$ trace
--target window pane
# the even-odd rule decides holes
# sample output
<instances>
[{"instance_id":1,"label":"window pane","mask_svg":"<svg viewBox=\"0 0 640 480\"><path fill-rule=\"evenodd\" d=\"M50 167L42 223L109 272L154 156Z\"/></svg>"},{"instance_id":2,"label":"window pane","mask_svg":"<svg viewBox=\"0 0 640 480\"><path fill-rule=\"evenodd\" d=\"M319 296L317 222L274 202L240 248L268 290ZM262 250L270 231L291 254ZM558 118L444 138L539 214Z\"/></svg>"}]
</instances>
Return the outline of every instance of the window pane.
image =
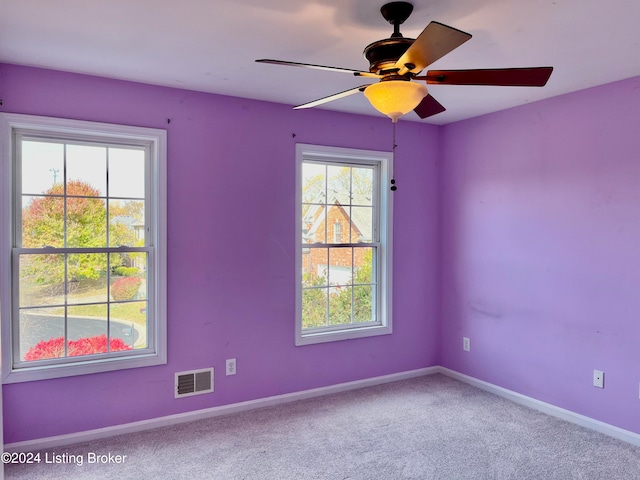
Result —
<instances>
[{"instance_id":1,"label":"window pane","mask_svg":"<svg viewBox=\"0 0 640 480\"><path fill-rule=\"evenodd\" d=\"M63 180L64 156L64 146L59 143L53 143L37 141L21 141L22 153L22 193L29 194L37 194L48 193L54 184L62 184Z\"/></svg>"},{"instance_id":2,"label":"window pane","mask_svg":"<svg viewBox=\"0 0 640 480\"><path fill-rule=\"evenodd\" d=\"M110 296L112 301L121 301L144 300L147 298L147 282L146 278L147 264L146 252L134 253L121 253L111 254L110 259L111 268L110 285Z\"/></svg>"},{"instance_id":3,"label":"window pane","mask_svg":"<svg viewBox=\"0 0 640 480\"><path fill-rule=\"evenodd\" d=\"M353 299L354 321L358 323L375 321L375 304L373 296L373 286L356 286L352 288L354 297Z\"/></svg>"},{"instance_id":4,"label":"window pane","mask_svg":"<svg viewBox=\"0 0 640 480\"><path fill-rule=\"evenodd\" d=\"M147 335L147 302L139 302L115 303L110 304L111 332L111 346L120 350L125 350L124 346L132 348L145 348L148 346Z\"/></svg>"},{"instance_id":5,"label":"window pane","mask_svg":"<svg viewBox=\"0 0 640 480\"><path fill-rule=\"evenodd\" d=\"M145 246L145 223L144 214L145 202L133 200L128 201L118 200L109 200L109 245L113 247L118 246Z\"/></svg>"},{"instance_id":6,"label":"window pane","mask_svg":"<svg viewBox=\"0 0 640 480\"><path fill-rule=\"evenodd\" d=\"M346 212L344 207L336 205L333 205L328 208L327 223L327 243L350 243L349 232L349 227L350 221L348 211L349 207L347 205Z\"/></svg>"},{"instance_id":7,"label":"window pane","mask_svg":"<svg viewBox=\"0 0 640 480\"><path fill-rule=\"evenodd\" d=\"M375 249L368 247L358 247L354 249L354 269L355 273L354 278L354 284L370 284L374 282L373 273L374 269L373 254Z\"/></svg>"},{"instance_id":8,"label":"window pane","mask_svg":"<svg viewBox=\"0 0 640 480\"><path fill-rule=\"evenodd\" d=\"M67 145L66 169L67 187L67 194L72 195L95 196L106 196L106 148L101 146L73 145Z\"/></svg>"},{"instance_id":9,"label":"window pane","mask_svg":"<svg viewBox=\"0 0 640 480\"><path fill-rule=\"evenodd\" d=\"M20 360L29 361L41 360L49 358L58 358L64 356L65 332L64 307L59 308L21 309L19 317L20 349Z\"/></svg>"},{"instance_id":10,"label":"window pane","mask_svg":"<svg viewBox=\"0 0 640 480\"><path fill-rule=\"evenodd\" d=\"M145 153L143 150L133 149L109 148L109 197L140 198L145 198Z\"/></svg>"},{"instance_id":11,"label":"window pane","mask_svg":"<svg viewBox=\"0 0 640 480\"><path fill-rule=\"evenodd\" d=\"M144 280L138 277L121 277L112 279L110 290L110 296L113 301L129 301L144 298L144 292L141 291L144 283Z\"/></svg>"},{"instance_id":12,"label":"window pane","mask_svg":"<svg viewBox=\"0 0 640 480\"><path fill-rule=\"evenodd\" d=\"M107 302L107 254L97 253L90 254L68 254L67 259L67 303L84 303Z\"/></svg>"},{"instance_id":13,"label":"window pane","mask_svg":"<svg viewBox=\"0 0 640 480\"><path fill-rule=\"evenodd\" d=\"M58 247L64 247L64 200L62 197L42 196L36 197L32 196L22 196L22 241L21 246L28 248L41 248L45 246ZM58 186L60 190L63 188Z\"/></svg>"},{"instance_id":14,"label":"window pane","mask_svg":"<svg viewBox=\"0 0 640 480\"><path fill-rule=\"evenodd\" d=\"M330 325L334 325L351 324L352 295L352 287L339 287L334 289L330 295L329 306L329 321Z\"/></svg>"},{"instance_id":15,"label":"window pane","mask_svg":"<svg viewBox=\"0 0 640 480\"><path fill-rule=\"evenodd\" d=\"M343 166L327 166L327 204L334 204L337 202L341 205L349 205L351 202L350 194L351 184L351 168Z\"/></svg>"},{"instance_id":16,"label":"window pane","mask_svg":"<svg viewBox=\"0 0 640 480\"><path fill-rule=\"evenodd\" d=\"M352 168L352 204L363 206L372 205L373 201L373 168Z\"/></svg>"},{"instance_id":17,"label":"window pane","mask_svg":"<svg viewBox=\"0 0 640 480\"><path fill-rule=\"evenodd\" d=\"M352 248L330 248L329 267L329 284L333 286L342 285L347 285L351 284L352 276Z\"/></svg>"},{"instance_id":18,"label":"window pane","mask_svg":"<svg viewBox=\"0 0 640 480\"><path fill-rule=\"evenodd\" d=\"M302 212L302 239L303 243L326 243L326 234L325 223L327 213L325 205L303 205Z\"/></svg>"},{"instance_id":19,"label":"window pane","mask_svg":"<svg viewBox=\"0 0 640 480\"><path fill-rule=\"evenodd\" d=\"M104 200L95 198L67 197L67 247L106 247L106 205Z\"/></svg>"},{"instance_id":20,"label":"window pane","mask_svg":"<svg viewBox=\"0 0 640 480\"><path fill-rule=\"evenodd\" d=\"M354 243L369 243L373 242L373 207L351 207L351 216L353 236L352 241Z\"/></svg>"},{"instance_id":21,"label":"window pane","mask_svg":"<svg viewBox=\"0 0 640 480\"><path fill-rule=\"evenodd\" d=\"M64 305L65 294L64 271L64 255L60 254L48 254L44 255L20 255L19 262L19 307L49 305L55 304Z\"/></svg>"},{"instance_id":22,"label":"window pane","mask_svg":"<svg viewBox=\"0 0 640 480\"><path fill-rule=\"evenodd\" d=\"M322 327L327 325L327 289L323 288L302 289L302 328L304 329Z\"/></svg>"},{"instance_id":23,"label":"window pane","mask_svg":"<svg viewBox=\"0 0 640 480\"><path fill-rule=\"evenodd\" d=\"M302 202L305 203L324 204L326 201L326 166L318 164L306 162L302 164Z\"/></svg>"},{"instance_id":24,"label":"window pane","mask_svg":"<svg viewBox=\"0 0 640 480\"><path fill-rule=\"evenodd\" d=\"M324 248L308 248L303 250L302 257L302 279L303 287L320 286L324 286L328 285L328 249Z\"/></svg>"},{"instance_id":25,"label":"window pane","mask_svg":"<svg viewBox=\"0 0 640 480\"><path fill-rule=\"evenodd\" d=\"M124 325L120 322L108 319L108 304L69 307L68 312L69 336L68 356L74 356L98 354L113 351L129 350L133 347L122 340L124 328L131 338L131 325ZM115 333L118 338L113 338ZM107 341L110 334L111 340Z\"/></svg>"},{"instance_id":26,"label":"window pane","mask_svg":"<svg viewBox=\"0 0 640 480\"><path fill-rule=\"evenodd\" d=\"M76 356L93 354L106 352L106 340L108 320L107 314L108 310L107 304L93 304L95 305L69 306L67 310L67 319L68 331L67 336L69 341L68 348L68 356Z\"/></svg>"}]
</instances>

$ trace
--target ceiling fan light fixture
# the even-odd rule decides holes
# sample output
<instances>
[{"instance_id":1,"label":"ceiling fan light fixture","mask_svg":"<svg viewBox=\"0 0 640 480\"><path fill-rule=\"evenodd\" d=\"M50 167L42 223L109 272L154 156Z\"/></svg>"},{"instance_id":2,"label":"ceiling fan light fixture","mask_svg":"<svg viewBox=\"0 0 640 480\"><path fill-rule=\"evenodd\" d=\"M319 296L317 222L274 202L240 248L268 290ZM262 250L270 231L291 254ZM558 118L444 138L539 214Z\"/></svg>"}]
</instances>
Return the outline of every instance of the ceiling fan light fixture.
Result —
<instances>
[{"instance_id":1,"label":"ceiling fan light fixture","mask_svg":"<svg viewBox=\"0 0 640 480\"><path fill-rule=\"evenodd\" d=\"M394 123L402 116L416 108L428 92L426 86L416 82L401 80L388 80L370 85L364 90L364 94L374 108L392 119Z\"/></svg>"}]
</instances>

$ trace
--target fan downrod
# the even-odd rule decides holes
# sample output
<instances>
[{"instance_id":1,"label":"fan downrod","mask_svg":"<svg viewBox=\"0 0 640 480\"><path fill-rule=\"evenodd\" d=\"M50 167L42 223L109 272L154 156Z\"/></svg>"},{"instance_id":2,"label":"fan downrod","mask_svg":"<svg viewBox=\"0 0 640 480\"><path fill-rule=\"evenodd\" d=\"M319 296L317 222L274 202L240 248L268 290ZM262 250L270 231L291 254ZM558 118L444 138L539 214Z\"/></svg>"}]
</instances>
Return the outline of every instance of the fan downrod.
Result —
<instances>
[{"instance_id":1,"label":"fan downrod","mask_svg":"<svg viewBox=\"0 0 640 480\"><path fill-rule=\"evenodd\" d=\"M388 3L382 6L380 10L382 15L388 22L394 26L394 32L391 36L391 38L402 37L398 27L410 16L414 7L410 2L398 1Z\"/></svg>"}]
</instances>

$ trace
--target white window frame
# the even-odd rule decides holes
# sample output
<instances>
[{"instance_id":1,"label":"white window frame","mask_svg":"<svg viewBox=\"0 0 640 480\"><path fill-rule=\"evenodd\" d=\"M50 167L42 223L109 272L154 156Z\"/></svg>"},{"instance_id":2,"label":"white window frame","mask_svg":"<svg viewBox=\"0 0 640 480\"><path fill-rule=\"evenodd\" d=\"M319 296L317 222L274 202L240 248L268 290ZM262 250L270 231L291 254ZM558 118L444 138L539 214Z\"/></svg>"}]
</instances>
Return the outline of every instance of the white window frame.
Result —
<instances>
[{"instance_id":1,"label":"white window frame","mask_svg":"<svg viewBox=\"0 0 640 480\"><path fill-rule=\"evenodd\" d=\"M0 232L0 307L2 342L2 383L11 383L72 376L163 364L167 364L166 313L166 130L9 113L0 113ZM33 367L22 363L19 369L15 367L13 359L14 331L12 321L18 300L13 287L12 260L16 237L14 233L18 212L16 197L16 158L15 137L24 134L68 141L81 141L138 146L148 148L149 158L146 184L147 215L147 226L149 231L145 233L149 249L149 272L148 319L148 348L128 355L122 352L97 356L93 358L75 358L67 364L48 364L44 361Z\"/></svg>"},{"instance_id":2,"label":"white window frame","mask_svg":"<svg viewBox=\"0 0 640 480\"><path fill-rule=\"evenodd\" d=\"M392 334L392 226L393 196L388 187L391 175L392 152L387 152L302 144L296 144L296 292L295 345L297 346ZM318 331L304 331L302 327L302 256L306 246L303 242L302 234L302 166L304 161L314 161L322 163L353 166L375 166L377 173L374 177L374 211L377 216L374 222L377 227L377 256L375 262L377 273L377 287L376 295L378 320L375 325L367 324L363 325L337 326L333 329Z\"/></svg>"}]
</instances>

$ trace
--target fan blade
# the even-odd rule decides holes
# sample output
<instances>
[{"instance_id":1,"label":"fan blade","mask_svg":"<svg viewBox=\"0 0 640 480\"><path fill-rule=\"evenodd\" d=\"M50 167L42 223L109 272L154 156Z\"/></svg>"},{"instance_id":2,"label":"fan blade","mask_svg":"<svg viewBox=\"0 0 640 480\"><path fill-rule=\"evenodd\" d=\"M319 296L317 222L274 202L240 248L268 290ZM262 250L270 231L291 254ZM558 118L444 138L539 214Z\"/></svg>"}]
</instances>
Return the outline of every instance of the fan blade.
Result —
<instances>
[{"instance_id":1,"label":"fan blade","mask_svg":"<svg viewBox=\"0 0 640 480\"><path fill-rule=\"evenodd\" d=\"M350 73L356 76L362 76L369 77L380 78L380 76L376 74L369 72L338 67L327 66L303 63L286 61L277 60L271 59L259 59L255 62L262 63L267 63L271 64L280 65L300 67L308 68L320 70L337 72L346 73Z\"/></svg>"},{"instance_id":2,"label":"fan blade","mask_svg":"<svg viewBox=\"0 0 640 480\"><path fill-rule=\"evenodd\" d=\"M522 86L541 87L546 84L553 70L553 67L533 67L529 68L482 69L466 70L440 70L428 71L426 76L422 77L414 77L418 80L425 79L427 84L470 85L501 86Z\"/></svg>"},{"instance_id":3,"label":"fan blade","mask_svg":"<svg viewBox=\"0 0 640 480\"><path fill-rule=\"evenodd\" d=\"M423 98L423 99L420 103L414 110L419 117L423 119L437 114L445 111L446 109L432 96L429 94Z\"/></svg>"},{"instance_id":4,"label":"fan blade","mask_svg":"<svg viewBox=\"0 0 640 480\"><path fill-rule=\"evenodd\" d=\"M464 43L470 39L471 35L467 33L437 22L432 21L423 31L399 59L394 66L399 69L398 74L403 75L409 72L416 74L423 70L426 67Z\"/></svg>"},{"instance_id":5,"label":"fan blade","mask_svg":"<svg viewBox=\"0 0 640 480\"><path fill-rule=\"evenodd\" d=\"M358 87L325 97L318 99L314 101L293 107L295 109L304 109L313 107L335 100L349 96L365 89L369 85L363 85Z\"/></svg>"}]
</instances>

